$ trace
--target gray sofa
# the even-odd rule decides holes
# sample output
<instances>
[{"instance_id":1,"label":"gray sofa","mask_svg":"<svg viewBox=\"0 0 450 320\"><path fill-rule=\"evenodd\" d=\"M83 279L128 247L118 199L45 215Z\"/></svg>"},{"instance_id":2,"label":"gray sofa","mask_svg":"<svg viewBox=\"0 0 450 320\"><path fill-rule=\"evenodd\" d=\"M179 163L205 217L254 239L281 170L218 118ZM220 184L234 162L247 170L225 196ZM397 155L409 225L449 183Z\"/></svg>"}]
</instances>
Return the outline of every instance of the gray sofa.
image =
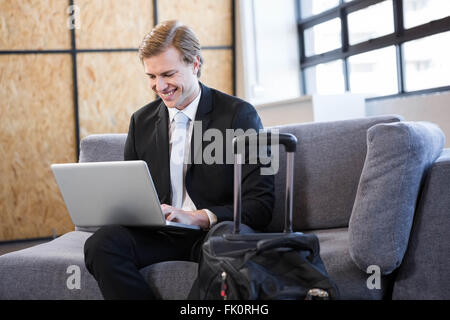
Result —
<instances>
[{"instance_id":1,"label":"gray sofa","mask_svg":"<svg viewBox=\"0 0 450 320\"><path fill-rule=\"evenodd\" d=\"M299 140L295 160L294 207L294 230L316 233L320 241L321 255L329 274L338 286L342 299L450 299L450 150L443 149L445 137L437 126L427 123L402 121L399 116L388 115L341 121L300 124L271 128L294 134ZM0 256L0 299L102 299L97 283L84 266L83 245L93 230L77 229L44 244ZM173 261L147 266L140 271L162 299L185 299L197 273L197 263ZM81 141L80 162L122 160L126 134L90 135ZM273 219L268 231L281 231L283 226L285 161L285 153L280 151L280 171L276 178L277 197Z\"/></svg>"}]
</instances>

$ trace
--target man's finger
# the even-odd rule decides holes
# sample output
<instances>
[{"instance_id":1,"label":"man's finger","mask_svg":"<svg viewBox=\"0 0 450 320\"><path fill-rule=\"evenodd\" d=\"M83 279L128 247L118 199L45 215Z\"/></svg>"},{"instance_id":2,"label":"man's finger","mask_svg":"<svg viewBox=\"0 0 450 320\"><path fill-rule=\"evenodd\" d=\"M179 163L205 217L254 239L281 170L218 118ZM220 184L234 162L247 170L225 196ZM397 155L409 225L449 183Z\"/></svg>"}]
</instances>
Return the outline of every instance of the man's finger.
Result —
<instances>
[{"instance_id":1,"label":"man's finger","mask_svg":"<svg viewBox=\"0 0 450 320\"><path fill-rule=\"evenodd\" d=\"M167 221L171 221L176 222L177 220L176 214L173 212L171 212L166 215L166 219Z\"/></svg>"},{"instance_id":2,"label":"man's finger","mask_svg":"<svg viewBox=\"0 0 450 320\"><path fill-rule=\"evenodd\" d=\"M165 216L173 211L174 211L175 208L169 205L163 204L161 206L162 211Z\"/></svg>"}]
</instances>

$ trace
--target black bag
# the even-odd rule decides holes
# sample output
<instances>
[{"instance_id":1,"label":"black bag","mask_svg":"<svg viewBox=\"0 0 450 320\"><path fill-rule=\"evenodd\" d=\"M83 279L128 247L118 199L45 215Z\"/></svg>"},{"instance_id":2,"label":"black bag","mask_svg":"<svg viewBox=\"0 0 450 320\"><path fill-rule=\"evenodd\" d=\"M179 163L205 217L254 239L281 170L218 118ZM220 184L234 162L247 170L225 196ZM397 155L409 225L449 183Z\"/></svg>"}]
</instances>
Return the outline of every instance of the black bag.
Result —
<instances>
[{"instance_id":1,"label":"black bag","mask_svg":"<svg viewBox=\"0 0 450 320\"><path fill-rule=\"evenodd\" d=\"M315 234L292 233L293 161L297 140L292 134L279 134L279 144L284 144L287 154L287 164L285 228L283 233L255 233L241 234L240 212L241 192L240 188L241 180L241 170L240 161L235 158L234 195L234 228L233 233L223 234L216 230L223 230L221 223L212 228L202 248L202 255L199 264L198 275L189 295L189 299L227 299L231 300L240 299L246 300L293 299L337 299L339 294L336 285L329 277L320 256L319 240ZM238 139L246 139L246 136L240 136L232 140L235 152ZM267 141L272 140L271 135L266 133Z\"/></svg>"}]
</instances>

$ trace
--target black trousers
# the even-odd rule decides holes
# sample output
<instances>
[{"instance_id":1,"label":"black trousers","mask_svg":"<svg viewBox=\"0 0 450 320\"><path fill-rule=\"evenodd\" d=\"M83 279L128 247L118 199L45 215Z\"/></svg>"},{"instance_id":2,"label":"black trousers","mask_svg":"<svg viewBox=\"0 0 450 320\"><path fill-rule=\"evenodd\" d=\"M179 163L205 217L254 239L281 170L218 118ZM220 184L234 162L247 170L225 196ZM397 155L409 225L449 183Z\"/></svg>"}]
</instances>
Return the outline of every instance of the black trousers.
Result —
<instances>
[{"instance_id":1,"label":"black trousers","mask_svg":"<svg viewBox=\"0 0 450 320\"><path fill-rule=\"evenodd\" d=\"M156 299L157 297L138 270L144 267L158 262L175 260L198 261L200 257L201 246L206 235L205 231L177 230L165 230L142 227L106 226L96 231L86 242L84 248L86 267L97 281L104 299Z\"/></svg>"}]
</instances>

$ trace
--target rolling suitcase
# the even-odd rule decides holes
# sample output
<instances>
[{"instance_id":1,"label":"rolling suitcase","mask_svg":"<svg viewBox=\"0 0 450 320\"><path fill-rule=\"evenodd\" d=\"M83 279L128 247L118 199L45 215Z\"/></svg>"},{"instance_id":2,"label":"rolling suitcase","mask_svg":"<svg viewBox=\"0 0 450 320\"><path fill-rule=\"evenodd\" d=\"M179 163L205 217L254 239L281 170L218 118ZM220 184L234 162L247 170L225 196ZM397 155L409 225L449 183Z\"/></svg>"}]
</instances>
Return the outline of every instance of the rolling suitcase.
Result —
<instances>
[{"instance_id":1,"label":"rolling suitcase","mask_svg":"<svg viewBox=\"0 0 450 320\"><path fill-rule=\"evenodd\" d=\"M294 156L296 148L297 140L292 134L266 133L251 136L245 135L234 138L233 145L235 155L234 176L234 224L232 233L215 235L215 230L220 228L220 223L211 229L209 235L202 248L202 255L199 263L198 276L191 290L189 299L267 300L278 299L336 299L338 295L337 287L329 277L320 256L319 242L316 235L293 232L292 227L292 213L294 166ZM284 146L287 154L287 166L284 233L241 233L241 174L242 152L236 146L243 141L245 146L250 143L256 143L262 138L266 139L267 145L274 146L273 140Z\"/></svg>"}]
</instances>

